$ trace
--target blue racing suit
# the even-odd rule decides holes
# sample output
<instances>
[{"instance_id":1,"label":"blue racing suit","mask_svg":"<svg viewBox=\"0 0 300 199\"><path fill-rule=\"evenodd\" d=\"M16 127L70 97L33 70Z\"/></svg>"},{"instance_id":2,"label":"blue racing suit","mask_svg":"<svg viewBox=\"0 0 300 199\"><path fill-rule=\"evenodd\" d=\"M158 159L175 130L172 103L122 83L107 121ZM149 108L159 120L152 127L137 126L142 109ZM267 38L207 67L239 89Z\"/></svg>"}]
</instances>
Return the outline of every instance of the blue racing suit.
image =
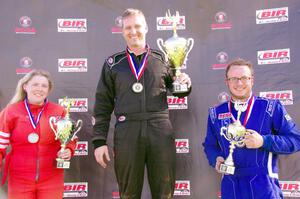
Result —
<instances>
[{"instance_id":1,"label":"blue racing suit","mask_svg":"<svg viewBox=\"0 0 300 199\"><path fill-rule=\"evenodd\" d=\"M254 130L263 136L263 146L257 149L249 149L245 147L235 147L233 154L233 159L235 167L235 173L232 175L224 175L221 184L221 189L222 199L278 199L283 197L278 180L278 171L277 160L279 154L290 154L300 150L300 133L295 124L284 108L280 101L263 98L254 96L252 105L248 105L248 111L242 112L240 119L242 125L246 118L245 128ZM209 109L209 113L207 127L207 134L203 144L206 155L210 165L215 167L217 157L222 156L225 160L229 153L229 142L220 132L222 128L233 122L231 115L237 119L237 112L234 108L234 104L229 101Z\"/></svg>"}]
</instances>

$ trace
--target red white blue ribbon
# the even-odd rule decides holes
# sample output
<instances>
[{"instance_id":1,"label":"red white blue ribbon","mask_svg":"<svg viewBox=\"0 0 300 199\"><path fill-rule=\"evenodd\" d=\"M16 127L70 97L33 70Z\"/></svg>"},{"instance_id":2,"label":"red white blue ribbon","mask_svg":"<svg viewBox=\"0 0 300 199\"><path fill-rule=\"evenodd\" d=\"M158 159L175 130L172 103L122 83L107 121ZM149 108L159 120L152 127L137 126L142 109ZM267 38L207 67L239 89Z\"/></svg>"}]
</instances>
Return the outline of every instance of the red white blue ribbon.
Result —
<instances>
[{"instance_id":1,"label":"red white blue ribbon","mask_svg":"<svg viewBox=\"0 0 300 199\"><path fill-rule=\"evenodd\" d=\"M147 52L145 56L144 56L142 61L139 67L137 67L137 62L136 64L132 56L134 56L129 53L130 51L130 50L127 46L126 53L129 64L130 67L132 72L137 80L138 81L139 81L145 70L147 66L148 57L150 50L149 46L147 44L146 46Z\"/></svg>"},{"instance_id":2,"label":"red white blue ribbon","mask_svg":"<svg viewBox=\"0 0 300 199\"><path fill-rule=\"evenodd\" d=\"M251 114L254 102L254 97L253 95L248 99L247 106L246 115L244 119L243 126L246 127L246 125ZM233 120L236 121L236 120L233 116L231 108L231 102L232 104L231 99L228 103L229 113L230 111Z\"/></svg>"},{"instance_id":3,"label":"red white blue ribbon","mask_svg":"<svg viewBox=\"0 0 300 199\"><path fill-rule=\"evenodd\" d=\"M47 99L46 99L44 104L41 110L38 115L37 119L35 120L34 121L34 117L31 112L26 98L25 97L24 104L25 102L25 107L27 111L29 118L33 128L36 129L37 126L39 122L45 107L46 102L47 104Z\"/></svg>"}]
</instances>

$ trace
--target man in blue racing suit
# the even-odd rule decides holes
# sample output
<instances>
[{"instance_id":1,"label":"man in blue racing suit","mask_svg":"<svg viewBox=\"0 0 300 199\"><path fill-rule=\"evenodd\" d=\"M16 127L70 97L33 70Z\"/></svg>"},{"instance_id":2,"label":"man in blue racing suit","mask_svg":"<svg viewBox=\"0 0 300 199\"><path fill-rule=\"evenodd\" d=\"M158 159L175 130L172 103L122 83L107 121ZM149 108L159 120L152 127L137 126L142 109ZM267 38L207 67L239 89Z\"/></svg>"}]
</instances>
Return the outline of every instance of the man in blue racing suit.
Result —
<instances>
[{"instance_id":1,"label":"man in blue racing suit","mask_svg":"<svg viewBox=\"0 0 300 199\"><path fill-rule=\"evenodd\" d=\"M277 160L279 154L290 154L300 150L300 133L295 124L284 108L280 101L276 100L257 97L252 94L252 89L254 81L253 67L251 63L242 59L236 59L227 66L226 73L226 83L231 94L231 99L215 107L209 109L207 129L207 134L203 144L206 155L210 165L216 169L219 173L225 173L222 179L221 186L222 199L278 199L283 197L278 180L278 173ZM221 172L220 167L224 166L225 160L230 155L230 142L232 138L228 132L228 125L238 121L243 125L246 131L242 142L245 146L235 146L232 154L234 165L234 173L226 173L226 165L225 171ZM244 108L240 109L235 106L238 103L242 104ZM237 109L241 112L239 117Z\"/></svg>"}]
</instances>

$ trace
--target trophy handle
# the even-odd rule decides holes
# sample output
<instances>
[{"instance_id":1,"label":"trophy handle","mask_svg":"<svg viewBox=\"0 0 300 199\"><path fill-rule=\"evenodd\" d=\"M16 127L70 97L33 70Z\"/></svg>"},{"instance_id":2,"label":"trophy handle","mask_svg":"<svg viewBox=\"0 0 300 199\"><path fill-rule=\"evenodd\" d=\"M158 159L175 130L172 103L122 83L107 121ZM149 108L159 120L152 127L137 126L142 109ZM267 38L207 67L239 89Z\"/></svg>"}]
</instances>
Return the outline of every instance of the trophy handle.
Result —
<instances>
[{"instance_id":1,"label":"trophy handle","mask_svg":"<svg viewBox=\"0 0 300 199\"><path fill-rule=\"evenodd\" d=\"M223 132L226 131L227 131L227 127L225 127L223 126L220 131L220 135L226 137L224 138L230 142L231 140L228 139L226 135L227 134Z\"/></svg>"},{"instance_id":2,"label":"trophy handle","mask_svg":"<svg viewBox=\"0 0 300 199\"><path fill-rule=\"evenodd\" d=\"M53 122L56 126L56 118L52 116L49 118L49 124L55 135L55 140L59 139L58 138L58 134L53 125Z\"/></svg>"},{"instance_id":3,"label":"trophy handle","mask_svg":"<svg viewBox=\"0 0 300 199\"><path fill-rule=\"evenodd\" d=\"M188 38L187 43L186 57L188 57L188 55L193 47L194 45L194 39L192 38Z\"/></svg>"},{"instance_id":4,"label":"trophy handle","mask_svg":"<svg viewBox=\"0 0 300 199\"><path fill-rule=\"evenodd\" d=\"M77 133L81 130L83 122L81 121L83 120L78 120L76 124L74 132L72 137L71 140L75 140L74 139Z\"/></svg>"},{"instance_id":5,"label":"trophy handle","mask_svg":"<svg viewBox=\"0 0 300 199\"><path fill-rule=\"evenodd\" d=\"M157 39L157 44L159 48L163 53L165 57L166 61L168 58L167 52L166 52L164 43L162 39L160 38Z\"/></svg>"},{"instance_id":6,"label":"trophy handle","mask_svg":"<svg viewBox=\"0 0 300 199\"><path fill-rule=\"evenodd\" d=\"M228 139L227 132L228 128L223 126L221 129L220 135L223 136L224 136L225 139L231 143L233 142L233 140L229 138ZM225 130L226 133L224 133Z\"/></svg>"},{"instance_id":7,"label":"trophy handle","mask_svg":"<svg viewBox=\"0 0 300 199\"><path fill-rule=\"evenodd\" d=\"M187 42L186 43L186 53L185 58L183 64L183 66L186 65L186 62L188 58L187 58L194 45L194 39L192 38L188 38Z\"/></svg>"}]
</instances>

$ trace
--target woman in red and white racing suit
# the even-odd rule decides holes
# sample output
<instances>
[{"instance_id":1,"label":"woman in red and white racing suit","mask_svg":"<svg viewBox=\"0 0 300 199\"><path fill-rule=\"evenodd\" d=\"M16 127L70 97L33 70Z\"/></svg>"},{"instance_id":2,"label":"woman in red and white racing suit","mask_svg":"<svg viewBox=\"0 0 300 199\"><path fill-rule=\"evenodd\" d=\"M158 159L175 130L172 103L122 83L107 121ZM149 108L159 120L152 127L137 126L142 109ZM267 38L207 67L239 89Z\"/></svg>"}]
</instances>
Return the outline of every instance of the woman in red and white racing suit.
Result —
<instances>
[{"instance_id":1,"label":"woman in red and white racing suit","mask_svg":"<svg viewBox=\"0 0 300 199\"><path fill-rule=\"evenodd\" d=\"M3 174L2 184L5 183L6 176L8 176L8 199L60 199L63 197L64 185L64 178L63 169L57 169L55 163L57 157L68 160L73 156L76 143L76 140L70 142L67 146L66 150L60 151L60 144L59 140L55 140L55 135L49 124L49 118L53 116L58 119L64 117L65 113L65 109L61 106L47 100L47 96L52 89L53 85L48 72L41 70L34 70L19 80L14 97L0 114L0 164L5 157L5 166L2 170ZM11 149L7 155L6 150L9 145Z\"/></svg>"}]
</instances>

